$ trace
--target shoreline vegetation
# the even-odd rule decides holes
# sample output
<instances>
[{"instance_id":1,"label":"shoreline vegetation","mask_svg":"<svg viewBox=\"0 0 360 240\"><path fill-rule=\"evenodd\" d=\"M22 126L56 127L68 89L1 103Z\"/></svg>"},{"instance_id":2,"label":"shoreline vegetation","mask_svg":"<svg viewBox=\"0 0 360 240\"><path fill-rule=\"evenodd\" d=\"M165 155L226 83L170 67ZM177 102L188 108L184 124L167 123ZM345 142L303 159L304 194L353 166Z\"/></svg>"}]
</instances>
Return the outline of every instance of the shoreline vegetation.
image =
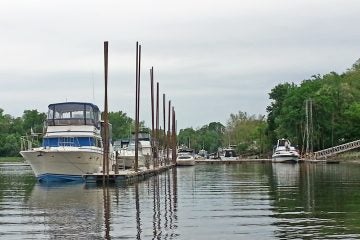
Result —
<instances>
[{"instance_id":1,"label":"shoreline vegetation","mask_svg":"<svg viewBox=\"0 0 360 240\"><path fill-rule=\"evenodd\" d=\"M215 122L196 128L191 127L180 129L177 138L178 145L185 145L192 148L197 154L200 150L204 150L211 154L216 153L220 148L231 147L235 149L238 155L247 156L269 157L272 152L274 143L279 139L286 138L302 153L308 152L308 150L317 151L360 139L360 59L353 64L351 68L340 74L333 72L324 75L316 74L298 84L286 82L277 85L269 91L270 105L266 107L267 115L254 115L241 111L231 113L226 123ZM35 138L34 132L40 142L47 114L32 110L25 110L21 117L14 117L6 113L0 108L0 157L0 161L19 162L23 161L19 155L22 144L20 136L31 136ZM128 139L131 130L135 128L134 120L122 111L109 112L109 120L112 125L112 132L113 140ZM335 155L333 158L350 159L360 159L358 154ZM160 144L164 145L166 137L164 132L160 131L158 136ZM141 129L150 131L143 120L140 124ZM14 156L14 158L8 158L3 156Z\"/></svg>"},{"instance_id":2,"label":"shoreline vegetation","mask_svg":"<svg viewBox=\"0 0 360 240\"><path fill-rule=\"evenodd\" d=\"M347 163L359 163L360 165L360 151L353 151L349 152L336 155L332 157L328 158L328 160L339 160L340 162ZM26 161L20 156L16 157L0 157L0 164L5 163L23 163Z\"/></svg>"},{"instance_id":3,"label":"shoreline vegetation","mask_svg":"<svg viewBox=\"0 0 360 240\"><path fill-rule=\"evenodd\" d=\"M0 164L3 163L22 163L26 160L22 159L24 158L20 156L18 157L0 157Z\"/></svg>"}]
</instances>

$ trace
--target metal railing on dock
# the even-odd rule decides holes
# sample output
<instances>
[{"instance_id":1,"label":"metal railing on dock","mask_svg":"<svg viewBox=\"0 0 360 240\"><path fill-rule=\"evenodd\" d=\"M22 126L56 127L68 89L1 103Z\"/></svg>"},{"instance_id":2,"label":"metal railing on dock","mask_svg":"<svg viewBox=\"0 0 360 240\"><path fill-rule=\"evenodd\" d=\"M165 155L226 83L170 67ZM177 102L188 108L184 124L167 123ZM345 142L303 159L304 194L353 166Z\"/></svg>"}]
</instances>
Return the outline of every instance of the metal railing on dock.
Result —
<instances>
[{"instance_id":1,"label":"metal railing on dock","mask_svg":"<svg viewBox=\"0 0 360 240\"><path fill-rule=\"evenodd\" d=\"M360 140L357 140L355 141L343 144L337 146L314 152L314 155L315 159L320 159L330 157L336 154L351 150L360 147Z\"/></svg>"}]
</instances>

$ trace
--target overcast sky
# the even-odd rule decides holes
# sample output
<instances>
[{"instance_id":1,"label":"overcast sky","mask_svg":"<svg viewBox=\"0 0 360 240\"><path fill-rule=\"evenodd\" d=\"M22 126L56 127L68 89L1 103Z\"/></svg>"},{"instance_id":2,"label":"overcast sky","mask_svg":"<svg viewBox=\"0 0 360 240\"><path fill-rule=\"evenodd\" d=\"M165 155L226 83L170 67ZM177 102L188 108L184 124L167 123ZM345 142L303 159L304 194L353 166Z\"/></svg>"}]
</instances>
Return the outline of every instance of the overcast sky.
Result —
<instances>
[{"instance_id":1,"label":"overcast sky","mask_svg":"<svg viewBox=\"0 0 360 240\"><path fill-rule=\"evenodd\" d=\"M209 0L153 1L121 0L108 1L76 0L23 0L0 0L0 108L13 116L21 116L25 109L35 109L46 113L48 104L69 101L91 101L103 109L104 93L103 42L109 40L109 110L125 112L134 119L135 93L135 52L136 40L142 45L141 100L140 118L151 127L149 69L154 66L155 82L159 82L161 96L165 92L167 100L171 100L176 110L179 128L191 127L197 128L214 121L225 124L231 113L242 111L251 114L266 114L266 108L270 103L268 94L278 83L291 82L298 84L316 74L324 74L334 71L342 74L360 57L360 1L356 0Z\"/></svg>"}]
</instances>

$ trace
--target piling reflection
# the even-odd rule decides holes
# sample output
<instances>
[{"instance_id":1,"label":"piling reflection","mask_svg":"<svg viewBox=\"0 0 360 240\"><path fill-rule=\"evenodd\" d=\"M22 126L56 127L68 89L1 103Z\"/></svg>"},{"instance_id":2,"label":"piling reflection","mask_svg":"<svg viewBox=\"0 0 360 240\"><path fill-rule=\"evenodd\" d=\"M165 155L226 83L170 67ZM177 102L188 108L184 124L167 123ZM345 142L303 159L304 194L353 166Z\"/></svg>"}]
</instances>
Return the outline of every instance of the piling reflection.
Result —
<instances>
[{"instance_id":1,"label":"piling reflection","mask_svg":"<svg viewBox=\"0 0 360 240\"><path fill-rule=\"evenodd\" d=\"M103 188L103 194L104 212L104 222L105 234L104 238L106 239L110 239L110 210L111 212L110 197L109 186L104 184L102 190Z\"/></svg>"},{"instance_id":2,"label":"piling reflection","mask_svg":"<svg viewBox=\"0 0 360 240\"><path fill-rule=\"evenodd\" d=\"M126 185L114 186L114 192L113 205L111 209L114 221L110 224L112 228L111 237L115 238L132 239L173 239L176 235L176 212L175 208L177 199L175 194L176 190L176 169L172 169L157 176L154 176L142 182Z\"/></svg>"},{"instance_id":3,"label":"piling reflection","mask_svg":"<svg viewBox=\"0 0 360 240\"><path fill-rule=\"evenodd\" d=\"M140 209L139 196L139 194L138 183L135 183L135 201L136 217L136 226L137 232L136 239L141 239L141 231L142 233L141 226Z\"/></svg>"}]
</instances>

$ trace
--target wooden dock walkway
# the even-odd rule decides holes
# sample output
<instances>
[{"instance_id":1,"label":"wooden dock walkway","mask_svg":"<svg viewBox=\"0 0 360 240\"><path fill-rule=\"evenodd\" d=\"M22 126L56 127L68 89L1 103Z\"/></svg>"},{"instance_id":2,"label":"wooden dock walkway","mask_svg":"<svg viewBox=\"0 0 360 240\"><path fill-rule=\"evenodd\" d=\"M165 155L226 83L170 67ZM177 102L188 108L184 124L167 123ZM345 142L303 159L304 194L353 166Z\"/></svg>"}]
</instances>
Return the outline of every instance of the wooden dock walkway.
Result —
<instances>
[{"instance_id":1,"label":"wooden dock walkway","mask_svg":"<svg viewBox=\"0 0 360 240\"><path fill-rule=\"evenodd\" d=\"M247 159L229 160L228 160L210 159L197 159L195 160L196 164L236 164L243 163L254 162L267 163L267 162L271 163L272 161L272 159Z\"/></svg>"},{"instance_id":2,"label":"wooden dock walkway","mask_svg":"<svg viewBox=\"0 0 360 240\"><path fill-rule=\"evenodd\" d=\"M228 160L208 159L199 159L195 160L196 164L232 164L251 163L272 163L272 159L248 159ZM338 163L341 161L335 160L327 160L307 159L299 159L299 163L328 163L326 164L334 163ZM276 164L280 164L282 163L278 163Z\"/></svg>"},{"instance_id":3,"label":"wooden dock walkway","mask_svg":"<svg viewBox=\"0 0 360 240\"><path fill-rule=\"evenodd\" d=\"M139 181L141 181L152 176L154 176L174 167L176 166L174 165L168 165L166 166L160 166L156 168L154 168L150 167L149 169L145 168L141 168L140 167L138 171L130 170L120 170L119 173L115 174L114 172L109 173L108 183L131 183ZM87 174L83 175L83 177L86 183L99 183L103 182L103 177L105 176L101 173L95 173L91 174Z\"/></svg>"}]
</instances>

